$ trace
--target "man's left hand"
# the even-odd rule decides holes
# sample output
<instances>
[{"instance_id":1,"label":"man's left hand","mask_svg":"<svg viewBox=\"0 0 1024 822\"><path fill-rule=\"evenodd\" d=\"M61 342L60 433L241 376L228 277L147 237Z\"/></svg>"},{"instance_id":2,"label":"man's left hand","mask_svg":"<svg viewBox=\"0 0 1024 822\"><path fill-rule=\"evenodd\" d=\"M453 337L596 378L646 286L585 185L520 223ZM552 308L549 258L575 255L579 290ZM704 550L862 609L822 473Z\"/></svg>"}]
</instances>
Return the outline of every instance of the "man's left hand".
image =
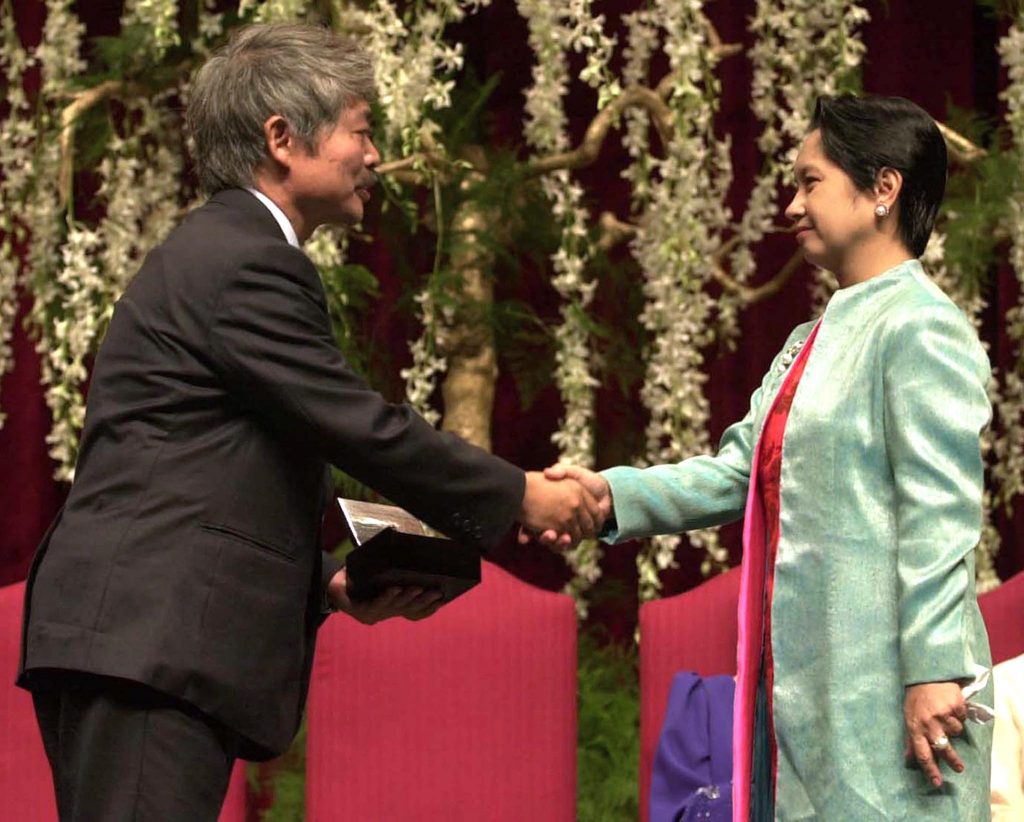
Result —
<instances>
[{"instance_id":1,"label":"man's left hand","mask_svg":"<svg viewBox=\"0 0 1024 822\"><path fill-rule=\"evenodd\" d=\"M420 620L432 615L443 605L443 595L440 591L415 587L402 588L394 587L388 589L376 598L365 602L353 602L349 596L345 569L341 569L331 580L328 585L327 594L334 608L347 614L363 624L371 625L393 617L400 617L410 620Z\"/></svg>"}]
</instances>

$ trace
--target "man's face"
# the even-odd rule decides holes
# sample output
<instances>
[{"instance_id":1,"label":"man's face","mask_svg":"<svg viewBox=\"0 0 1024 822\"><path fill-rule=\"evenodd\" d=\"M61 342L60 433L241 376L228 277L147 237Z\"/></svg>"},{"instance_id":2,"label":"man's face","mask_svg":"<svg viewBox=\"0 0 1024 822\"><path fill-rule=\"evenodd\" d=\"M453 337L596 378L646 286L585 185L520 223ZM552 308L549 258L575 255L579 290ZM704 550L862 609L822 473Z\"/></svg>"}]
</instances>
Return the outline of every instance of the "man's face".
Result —
<instances>
[{"instance_id":1,"label":"man's face","mask_svg":"<svg viewBox=\"0 0 1024 822\"><path fill-rule=\"evenodd\" d=\"M361 100L342 110L335 125L317 135L315 148L310 152L301 147L294 156L289 175L294 203L311 227L326 224L357 224L363 217L365 204L370 198L370 189L377 179L372 169L380 162L380 156L373 143L369 105Z\"/></svg>"},{"instance_id":2,"label":"man's face","mask_svg":"<svg viewBox=\"0 0 1024 822\"><path fill-rule=\"evenodd\" d=\"M851 178L825 155L822 147L820 131L816 130L808 135L793 166L798 189L786 210L786 215L795 222L798 230L797 241L802 247L808 261L838 274L850 252L872 235L876 220L874 213L875 202L870 193L860 192Z\"/></svg>"}]
</instances>

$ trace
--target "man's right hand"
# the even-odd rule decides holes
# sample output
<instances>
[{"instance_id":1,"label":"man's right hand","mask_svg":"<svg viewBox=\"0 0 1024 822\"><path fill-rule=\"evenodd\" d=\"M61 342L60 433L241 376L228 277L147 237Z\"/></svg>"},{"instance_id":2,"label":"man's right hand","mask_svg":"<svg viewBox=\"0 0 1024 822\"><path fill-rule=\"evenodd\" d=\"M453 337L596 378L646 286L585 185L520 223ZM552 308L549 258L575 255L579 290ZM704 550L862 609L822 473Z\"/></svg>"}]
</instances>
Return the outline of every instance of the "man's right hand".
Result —
<instances>
[{"instance_id":1,"label":"man's right hand","mask_svg":"<svg viewBox=\"0 0 1024 822\"><path fill-rule=\"evenodd\" d=\"M540 472L527 472L525 489L520 519L524 528L537 534L550 533L556 535L544 544L567 546L596 535L603 525L605 515L600 501L582 484L574 480L550 479Z\"/></svg>"},{"instance_id":2,"label":"man's right hand","mask_svg":"<svg viewBox=\"0 0 1024 822\"><path fill-rule=\"evenodd\" d=\"M542 543L550 547L563 548L575 545L582 539L595 537L612 511L612 501L610 487L603 477L587 469L574 466L557 465L545 469L542 477L535 472L527 472L527 493L524 497L524 515L522 521L525 530L520 531L519 541L526 544L531 538L527 531L533 532ZM533 488L538 499L547 499L550 504L558 497L567 498L567 503L575 514L562 523L546 524L535 518L531 521L526 516L527 501ZM579 495L576 509L572 507L574 493Z\"/></svg>"}]
</instances>

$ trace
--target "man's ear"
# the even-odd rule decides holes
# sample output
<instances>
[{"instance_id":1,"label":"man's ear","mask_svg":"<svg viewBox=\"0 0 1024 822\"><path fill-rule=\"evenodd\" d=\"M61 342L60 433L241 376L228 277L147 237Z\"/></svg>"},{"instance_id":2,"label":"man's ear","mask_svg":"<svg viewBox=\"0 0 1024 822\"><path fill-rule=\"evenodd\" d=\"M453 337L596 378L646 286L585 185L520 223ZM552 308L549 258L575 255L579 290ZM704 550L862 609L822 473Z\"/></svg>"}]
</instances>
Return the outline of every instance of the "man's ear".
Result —
<instances>
[{"instance_id":1,"label":"man's ear","mask_svg":"<svg viewBox=\"0 0 1024 822\"><path fill-rule=\"evenodd\" d=\"M894 208L903 184L903 178L901 172L891 167L883 167L876 176L875 189L876 204L885 204L890 210Z\"/></svg>"},{"instance_id":2,"label":"man's ear","mask_svg":"<svg viewBox=\"0 0 1024 822\"><path fill-rule=\"evenodd\" d=\"M263 129L268 156L276 162L285 167L290 167L291 162L299 143L287 120L279 114L274 114L264 122Z\"/></svg>"}]
</instances>

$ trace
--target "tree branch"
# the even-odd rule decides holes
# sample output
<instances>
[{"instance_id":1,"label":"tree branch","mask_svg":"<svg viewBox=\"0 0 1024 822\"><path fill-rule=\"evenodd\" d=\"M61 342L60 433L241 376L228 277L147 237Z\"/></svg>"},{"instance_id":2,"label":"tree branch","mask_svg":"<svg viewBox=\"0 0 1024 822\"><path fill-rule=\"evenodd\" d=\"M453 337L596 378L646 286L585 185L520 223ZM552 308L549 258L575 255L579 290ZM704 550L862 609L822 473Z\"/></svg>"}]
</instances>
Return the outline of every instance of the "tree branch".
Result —
<instances>
[{"instance_id":1,"label":"tree branch","mask_svg":"<svg viewBox=\"0 0 1024 822\"><path fill-rule=\"evenodd\" d=\"M582 168L591 164L597 159L603 142L609 131L626 109L634 107L647 109L664 145L668 144L673 130L672 113L659 93L645 86L632 86L624 91L597 114L591 122L579 146L572 150L531 160L527 165L527 176L539 176L554 170Z\"/></svg>"},{"instance_id":2,"label":"tree branch","mask_svg":"<svg viewBox=\"0 0 1024 822\"><path fill-rule=\"evenodd\" d=\"M61 111L61 131L59 143L61 157L58 184L58 196L61 207L66 206L71 193L74 169L74 130L77 120L89 109L126 88L125 84L119 80L108 80L92 88L76 93L69 104Z\"/></svg>"},{"instance_id":3,"label":"tree branch","mask_svg":"<svg viewBox=\"0 0 1024 822\"><path fill-rule=\"evenodd\" d=\"M708 37L712 52L716 54L720 60L743 52L743 48L742 44L736 43L727 44L723 42L717 30L710 20L705 19L707 23Z\"/></svg>"},{"instance_id":4,"label":"tree branch","mask_svg":"<svg viewBox=\"0 0 1024 822\"><path fill-rule=\"evenodd\" d=\"M951 155L959 162L968 164L987 156L988 152L942 122L935 122L945 140Z\"/></svg>"},{"instance_id":5,"label":"tree branch","mask_svg":"<svg viewBox=\"0 0 1024 822\"><path fill-rule=\"evenodd\" d=\"M723 243L715 253L712 260L711 275L725 290L737 296L744 305L751 305L777 293L796 272L803 257L802 251L797 250L777 273L767 282L753 287L739 282L729 275L723 266L723 262L741 242L740 235L734 234L731 238ZM601 232L596 244L598 248L606 253L617 244L636 235L640 231L640 226L620 220L611 212L605 211L600 215L598 222ZM792 233L794 229L788 226L774 226L765 233Z\"/></svg>"},{"instance_id":6,"label":"tree branch","mask_svg":"<svg viewBox=\"0 0 1024 822\"><path fill-rule=\"evenodd\" d=\"M635 235L639 229L636 225L619 220L611 211L601 212L598 222L601 232L595 247L606 253L621 242Z\"/></svg>"},{"instance_id":7,"label":"tree branch","mask_svg":"<svg viewBox=\"0 0 1024 822\"><path fill-rule=\"evenodd\" d=\"M745 306L751 305L777 293L791 278L798 269L804 258L802 251L797 250L774 276L770 280L760 285L752 287L736 282L717 262L712 268L712 276L727 290L736 295Z\"/></svg>"}]
</instances>

